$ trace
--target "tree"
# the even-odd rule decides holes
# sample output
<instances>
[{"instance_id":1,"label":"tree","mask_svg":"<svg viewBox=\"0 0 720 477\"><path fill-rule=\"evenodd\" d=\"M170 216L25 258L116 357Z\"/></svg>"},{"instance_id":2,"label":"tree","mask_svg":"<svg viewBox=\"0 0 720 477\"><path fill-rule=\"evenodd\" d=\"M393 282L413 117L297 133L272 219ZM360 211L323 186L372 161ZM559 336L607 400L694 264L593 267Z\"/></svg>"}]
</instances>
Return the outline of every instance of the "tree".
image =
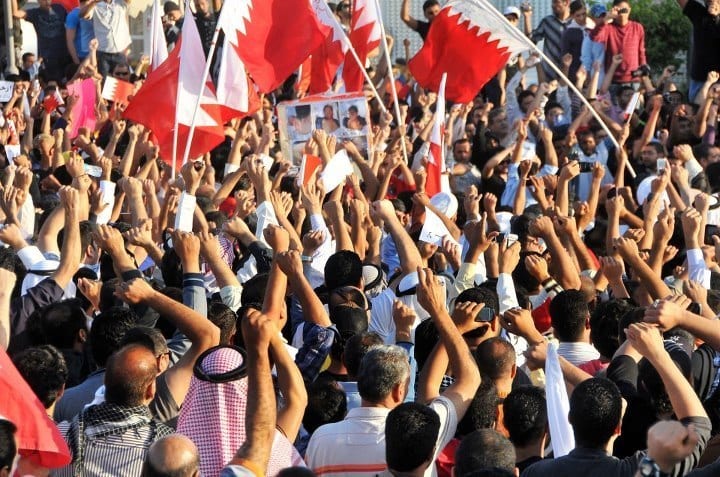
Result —
<instances>
[{"instance_id":1,"label":"tree","mask_svg":"<svg viewBox=\"0 0 720 477\"><path fill-rule=\"evenodd\" d=\"M677 58L686 58L690 43L691 24L685 16L675 0L633 0L631 18L644 26L647 61L657 74L665 66L672 64L677 66L683 61Z\"/></svg>"}]
</instances>

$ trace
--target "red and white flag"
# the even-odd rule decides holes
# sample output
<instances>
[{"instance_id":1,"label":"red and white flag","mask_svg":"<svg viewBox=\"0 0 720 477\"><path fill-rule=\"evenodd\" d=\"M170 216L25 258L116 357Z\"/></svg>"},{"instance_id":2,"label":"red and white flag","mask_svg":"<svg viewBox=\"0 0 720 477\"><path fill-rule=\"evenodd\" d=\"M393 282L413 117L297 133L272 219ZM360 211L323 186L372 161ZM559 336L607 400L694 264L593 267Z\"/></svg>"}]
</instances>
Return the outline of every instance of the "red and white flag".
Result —
<instances>
[{"instance_id":1,"label":"red and white flag","mask_svg":"<svg viewBox=\"0 0 720 477\"><path fill-rule=\"evenodd\" d=\"M162 23L163 10L160 3L160 0L154 0L151 19L150 38L150 52L149 56L150 62L150 69L151 71L158 68L168 57L168 51Z\"/></svg>"},{"instance_id":2,"label":"red and white flag","mask_svg":"<svg viewBox=\"0 0 720 477\"><path fill-rule=\"evenodd\" d=\"M102 98L116 103L127 104L129 103L129 98L134 94L134 84L109 76L106 76L102 91Z\"/></svg>"},{"instance_id":3,"label":"red and white flag","mask_svg":"<svg viewBox=\"0 0 720 477\"><path fill-rule=\"evenodd\" d=\"M317 17L322 25L328 28L328 33L324 40L311 54L308 92L313 95L327 92L332 86L339 68L345 60L348 48L344 40L345 34L327 4L323 2L313 2Z\"/></svg>"},{"instance_id":4,"label":"red and white flag","mask_svg":"<svg viewBox=\"0 0 720 477\"><path fill-rule=\"evenodd\" d=\"M445 170L444 144L443 146L445 115L445 90L447 74L443 74L439 86L433 125L431 132L430 139L429 151L425 167L427 172L426 189L427 196L431 197L447 188L443 186L443 173Z\"/></svg>"},{"instance_id":5,"label":"red and white flag","mask_svg":"<svg viewBox=\"0 0 720 477\"><path fill-rule=\"evenodd\" d=\"M59 91L56 88L52 95L46 95L44 99L42 104L43 108L46 112L51 113L60 106L65 104L63 99Z\"/></svg>"},{"instance_id":6,"label":"red and white flag","mask_svg":"<svg viewBox=\"0 0 720 477\"><path fill-rule=\"evenodd\" d=\"M443 73L447 73L450 80L446 86L446 96L450 101L465 103L471 101L485 84L504 67L511 57L529 49L528 43L522 40L512 32L511 27L500 18L494 7L484 0L450 0L433 21L423 47L409 62L409 68L414 77L423 89L438 90Z\"/></svg>"},{"instance_id":7,"label":"red and white flag","mask_svg":"<svg viewBox=\"0 0 720 477\"><path fill-rule=\"evenodd\" d=\"M239 27L236 31L237 43L243 47L237 50L248 72L261 91L267 93L271 92L283 83L324 40L328 36L329 28L318 20L313 4L325 3L325 0L234 0L240 4L235 6L241 11L243 20L238 22ZM233 35L231 31L225 31L225 35Z\"/></svg>"},{"instance_id":8,"label":"red and white flag","mask_svg":"<svg viewBox=\"0 0 720 477\"><path fill-rule=\"evenodd\" d=\"M237 32L245 29L245 21L249 19L249 2L245 0L224 3L217 25L225 32L225 38L221 56L217 82L217 100L223 107L223 120L227 121L233 118L253 113L260 107L259 99L253 83L247 76L246 68L240 57L240 50L246 46L240 43Z\"/></svg>"},{"instance_id":9,"label":"red and white flag","mask_svg":"<svg viewBox=\"0 0 720 477\"><path fill-rule=\"evenodd\" d=\"M173 50L167 60L151 73L123 113L124 117L148 127L154 134L158 142L161 157L168 163L172 163L175 117L178 123L177 162L179 166L187 140L196 102L200 93L200 106L196 120L196 127L190 150L190 159L199 156L211 150L224 140L224 130L221 117L222 109L217 100L212 82L208 81L205 85L201 84L206 59L193 15L188 11L184 21L179 44Z\"/></svg>"},{"instance_id":10,"label":"red and white flag","mask_svg":"<svg viewBox=\"0 0 720 477\"><path fill-rule=\"evenodd\" d=\"M382 37L380 26L380 13L377 9L377 3L373 0L355 0L351 21L350 40L358 56L360 62L365 63L369 54L380 46ZM362 91L364 80L364 76L357 62L352 56L348 51L343 69L343 77L346 92Z\"/></svg>"}]
</instances>

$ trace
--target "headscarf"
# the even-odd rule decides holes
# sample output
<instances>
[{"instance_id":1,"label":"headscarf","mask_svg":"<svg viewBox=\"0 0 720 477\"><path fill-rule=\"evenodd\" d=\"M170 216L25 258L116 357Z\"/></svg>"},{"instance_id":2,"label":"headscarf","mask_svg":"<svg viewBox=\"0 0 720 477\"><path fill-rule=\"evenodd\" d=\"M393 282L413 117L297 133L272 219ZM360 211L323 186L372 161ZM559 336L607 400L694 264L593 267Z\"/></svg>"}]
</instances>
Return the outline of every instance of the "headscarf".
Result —
<instances>
[{"instance_id":1,"label":"headscarf","mask_svg":"<svg viewBox=\"0 0 720 477\"><path fill-rule=\"evenodd\" d=\"M197 374L192 377L189 391L180 412L177 431L191 439L199 449L201 475L212 477L217 476L245 441L245 421L248 387L247 379L243 373L233 380L218 383L199 379ZM234 347L220 346L200 357L196 366L207 376L217 376L240 369L244 363L244 358L240 351ZM288 439L280 432L276 430L266 476L273 477L282 469L294 466L305 466L301 456Z\"/></svg>"}]
</instances>

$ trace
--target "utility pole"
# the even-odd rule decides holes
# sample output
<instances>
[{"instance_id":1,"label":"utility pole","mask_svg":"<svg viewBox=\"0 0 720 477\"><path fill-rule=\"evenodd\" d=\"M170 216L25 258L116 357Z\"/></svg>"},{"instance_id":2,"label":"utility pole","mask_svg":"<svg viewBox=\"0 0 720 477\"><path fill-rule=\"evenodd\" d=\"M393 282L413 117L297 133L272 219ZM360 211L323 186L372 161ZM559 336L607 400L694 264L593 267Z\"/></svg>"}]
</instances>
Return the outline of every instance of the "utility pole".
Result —
<instances>
[{"instance_id":1,"label":"utility pole","mask_svg":"<svg viewBox=\"0 0 720 477\"><path fill-rule=\"evenodd\" d=\"M13 16L11 0L3 0L5 41L7 52L7 64L6 73L11 74L18 74L18 70L16 64L16 59L13 32Z\"/></svg>"}]
</instances>

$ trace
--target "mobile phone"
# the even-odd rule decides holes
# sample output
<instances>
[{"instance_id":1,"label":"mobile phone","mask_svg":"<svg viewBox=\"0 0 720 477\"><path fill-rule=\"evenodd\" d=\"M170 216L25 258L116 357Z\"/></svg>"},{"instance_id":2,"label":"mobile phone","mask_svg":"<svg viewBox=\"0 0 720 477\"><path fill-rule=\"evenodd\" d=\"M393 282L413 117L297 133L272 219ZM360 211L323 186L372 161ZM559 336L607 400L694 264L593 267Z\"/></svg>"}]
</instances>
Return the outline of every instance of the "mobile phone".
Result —
<instances>
[{"instance_id":1,"label":"mobile phone","mask_svg":"<svg viewBox=\"0 0 720 477\"><path fill-rule=\"evenodd\" d=\"M593 162L580 162L579 165L579 172L582 173L588 173L592 172L594 164Z\"/></svg>"},{"instance_id":2,"label":"mobile phone","mask_svg":"<svg viewBox=\"0 0 720 477\"><path fill-rule=\"evenodd\" d=\"M577 161L579 157L579 155L577 151L571 151L568 155L568 160L571 161Z\"/></svg>"},{"instance_id":3,"label":"mobile phone","mask_svg":"<svg viewBox=\"0 0 720 477\"><path fill-rule=\"evenodd\" d=\"M658 173L660 173L665 170L668 166L668 162L667 159L662 158L657 160L657 166L656 166Z\"/></svg>"},{"instance_id":4,"label":"mobile phone","mask_svg":"<svg viewBox=\"0 0 720 477\"><path fill-rule=\"evenodd\" d=\"M475 322L492 322L495 317L495 312L493 308L488 306L484 306L480 311L475 318Z\"/></svg>"},{"instance_id":5,"label":"mobile phone","mask_svg":"<svg viewBox=\"0 0 720 477\"><path fill-rule=\"evenodd\" d=\"M195 170L199 170L202 169L204 161L201 159L199 160L193 161L193 166Z\"/></svg>"},{"instance_id":6,"label":"mobile phone","mask_svg":"<svg viewBox=\"0 0 720 477\"><path fill-rule=\"evenodd\" d=\"M611 199L617 196L618 195L618 191L616 187L614 187L607 191L607 199Z\"/></svg>"},{"instance_id":7,"label":"mobile phone","mask_svg":"<svg viewBox=\"0 0 720 477\"><path fill-rule=\"evenodd\" d=\"M619 10L618 8L618 13L622 14L626 14L629 13L629 9L627 8L620 8Z\"/></svg>"},{"instance_id":8,"label":"mobile phone","mask_svg":"<svg viewBox=\"0 0 720 477\"><path fill-rule=\"evenodd\" d=\"M700 315L702 311L702 308L700 304L696 302L693 302L688 306L687 311L697 315Z\"/></svg>"},{"instance_id":9,"label":"mobile phone","mask_svg":"<svg viewBox=\"0 0 720 477\"><path fill-rule=\"evenodd\" d=\"M506 243L506 247L509 247L519 240L517 239L519 239L518 235L510 233L500 233L496 238L496 243L501 243L505 242Z\"/></svg>"}]
</instances>

